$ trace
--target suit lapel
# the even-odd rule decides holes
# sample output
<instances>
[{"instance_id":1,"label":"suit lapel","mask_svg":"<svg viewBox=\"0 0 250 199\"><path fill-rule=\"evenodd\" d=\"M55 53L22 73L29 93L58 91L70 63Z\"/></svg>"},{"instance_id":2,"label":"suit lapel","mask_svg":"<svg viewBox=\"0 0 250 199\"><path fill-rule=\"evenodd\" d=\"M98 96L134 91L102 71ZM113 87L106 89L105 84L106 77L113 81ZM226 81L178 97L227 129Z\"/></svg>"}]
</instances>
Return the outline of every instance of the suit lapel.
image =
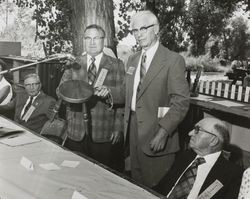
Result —
<instances>
[{"instance_id":1,"label":"suit lapel","mask_svg":"<svg viewBox=\"0 0 250 199\"><path fill-rule=\"evenodd\" d=\"M140 90L137 94L137 101L140 98L146 89L150 84L152 81L157 75L163 67L166 67L166 65L167 64L163 63L166 58L166 51L162 45L160 44L155 54L148 70L144 79Z\"/></svg>"},{"instance_id":2,"label":"suit lapel","mask_svg":"<svg viewBox=\"0 0 250 199\"><path fill-rule=\"evenodd\" d=\"M225 178L228 176L223 176L223 172L221 172L225 170L224 166L226 165L225 162L225 160L221 154L218 159L215 163L214 165L208 174L207 177L202 186L199 193L200 194L205 190L213 183L216 181L214 180L218 180L222 183L221 179Z\"/></svg>"},{"instance_id":3,"label":"suit lapel","mask_svg":"<svg viewBox=\"0 0 250 199\"><path fill-rule=\"evenodd\" d=\"M129 96L128 103L130 105L131 105L132 95L133 95L134 81L136 72L138 65L138 64L140 57L140 53L138 53L131 62L129 66L128 65L127 75L126 73L127 79L126 85L128 89L128 95L126 96ZM131 71L133 71L133 73L129 73L130 68L135 68Z\"/></svg>"}]
</instances>

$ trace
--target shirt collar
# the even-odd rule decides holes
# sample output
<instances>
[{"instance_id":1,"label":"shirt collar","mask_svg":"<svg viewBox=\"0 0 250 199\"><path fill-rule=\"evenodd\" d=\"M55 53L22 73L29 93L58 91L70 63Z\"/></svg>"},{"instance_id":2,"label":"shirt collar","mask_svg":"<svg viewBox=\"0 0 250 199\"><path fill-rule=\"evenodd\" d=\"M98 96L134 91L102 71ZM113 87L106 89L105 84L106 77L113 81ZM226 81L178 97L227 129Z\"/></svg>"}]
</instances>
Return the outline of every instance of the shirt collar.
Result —
<instances>
[{"instance_id":1,"label":"shirt collar","mask_svg":"<svg viewBox=\"0 0 250 199\"><path fill-rule=\"evenodd\" d=\"M97 68L97 72L98 71L102 56L103 56L103 52L102 52L96 56L95 57L95 64ZM87 70L92 62L92 55L91 57L88 53L87 56Z\"/></svg>"},{"instance_id":2,"label":"shirt collar","mask_svg":"<svg viewBox=\"0 0 250 199\"><path fill-rule=\"evenodd\" d=\"M159 44L159 40L157 40L155 44L150 48L146 51L143 49L142 50L142 55L145 51L146 53L147 58L149 56L153 56L158 48Z\"/></svg>"},{"instance_id":3,"label":"shirt collar","mask_svg":"<svg viewBox=\"0 0 250 199\"><path fill-rule=\"evenodd\" d=\"M207 164L214 164L217 160L221 154L222 152L223 151L219 151L217 152L203 156L203 159L204 158ZM202 156L197 155L195 159L199 157L202 157Z\"/></svg>"}]
</instances>

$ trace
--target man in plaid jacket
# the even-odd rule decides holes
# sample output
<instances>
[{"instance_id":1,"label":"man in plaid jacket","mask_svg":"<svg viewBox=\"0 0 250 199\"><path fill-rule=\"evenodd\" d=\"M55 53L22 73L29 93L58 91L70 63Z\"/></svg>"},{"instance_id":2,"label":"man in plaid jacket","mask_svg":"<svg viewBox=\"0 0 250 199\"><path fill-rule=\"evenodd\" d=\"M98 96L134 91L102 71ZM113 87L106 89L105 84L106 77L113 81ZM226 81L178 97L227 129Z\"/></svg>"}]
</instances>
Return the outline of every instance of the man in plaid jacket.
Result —
<instances>
[{"instance_id":1,"label":"man in plaid jacket","mask_svg":"<svg viewBox=\"0 0 250 199\"><path fill-rule=\"evenodd\" d=\"M82 104L70 104L67 108L66 116L68 125L67 130L67 139L65 143L65 146L74 151L82 153L108 166L112 167L112 163L116 158L113 151L116 151L113 147L118 144L122 145L123 141L123 111L122 104L113 104L112 99L117 95L121 95L122 90L120 88L123 82L125 71L124 65L121 60L109 56L103 53L105 33L102 27L95 25L89 25L84 32L84 41L86 54L80 56L75 59L70 68L66 69L62 77L60 84L69 80L82 80L87 82L94 87L94 83L101 72L105 71L107 72L103 85L94 88L94 95L86 103L88 115L89 135L86 135L82 110ZM93 66L94 64L94 71L91 71ZM119 154L121 159L123 154Z\"/></svg>"}]
</instances>

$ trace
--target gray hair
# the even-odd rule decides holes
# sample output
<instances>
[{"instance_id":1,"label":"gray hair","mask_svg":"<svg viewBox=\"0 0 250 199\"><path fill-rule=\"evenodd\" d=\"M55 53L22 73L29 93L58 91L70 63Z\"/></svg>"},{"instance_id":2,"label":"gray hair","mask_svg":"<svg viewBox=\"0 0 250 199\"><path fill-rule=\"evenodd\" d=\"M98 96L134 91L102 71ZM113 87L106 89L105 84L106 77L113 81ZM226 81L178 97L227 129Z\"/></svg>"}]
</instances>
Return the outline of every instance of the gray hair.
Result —
<instances>
[{"instance_id":1,"label":"gray hair","mask_svg":"<svg viewBox=\"0 0 250 199\"><path fill-rule=\"evenodd\" d=\"M223 147L229 144L230 139L229 132L229 131L225 123L224 122L222 123L218 123L214 125L214 129L218 132L219 136L217 137L220 139L222 146Z\"/></svg>"},{"instance_id":2,"label":"gray hair","mask_svg":"<svg viewBox=\"0 0 250 199\"><path fill-rule=\"evenodd\" d=\"M37 79L39 83L41 82L40 79L39 75L36 73L31 73L26 75L25 74L24 81L27 79L32 77Z\"/></svg>"},{"instance_id":3,"label":"gray hair","mask_svg":"<svg viewBox=\"0 0 250 199\"><path fill-rule=\"evenodd\" d=\"M155 14L148 10L142 10L144 11L140 11L134 14L131 19L131 27L132 27L134 23L138 18L143 17L147 18L149 22L150 22L156 25L159 25L159 23L158 19Z\"/></svg>"}]
</instances>

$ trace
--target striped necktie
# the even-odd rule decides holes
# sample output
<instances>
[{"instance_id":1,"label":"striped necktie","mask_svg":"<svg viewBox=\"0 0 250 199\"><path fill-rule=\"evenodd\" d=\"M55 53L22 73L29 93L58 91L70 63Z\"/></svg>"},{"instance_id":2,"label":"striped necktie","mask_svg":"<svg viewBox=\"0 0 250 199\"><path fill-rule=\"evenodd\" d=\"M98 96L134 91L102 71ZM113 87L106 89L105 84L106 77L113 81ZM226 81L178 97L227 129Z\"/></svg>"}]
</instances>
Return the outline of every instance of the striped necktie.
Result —
<instances>
[{"instance_id":1,"label":"striped necktie","mask_svg":"<svg viewBox=\"0 0 250 199\"><path fill-rule=\"evenodd\" d=\"M94 82L96 78L97 73L97 69L95 63L95 58L93 57L91 57L91 61L92 61L89 67L88 72L88 81L91 86Z\"/></svg>"},{"instance_id":2,"label":"striped necktie","mask_svg":"<svg viewBox=\"0 0 250 199\"><path fill-rule=\"evenodd\" d=\"M186 170L181 177L168 198L169 199L186 199L188 196L192 188L196 178L198 166L204 163L205 163L205 159L202 157L198 157Z\"/></svg>"},{"instance_id":3,"label":"striped necktie","mask_svg":"<svg viewBox=\"0 0 250 199\"><path fill-rule=\"evenodd\" d=\"M147 71L146 70L146 53L145 51L142 55L141 59L140 70L140 79L137 90L137 93L140 91L144 77L145 77Z\"/></svg>"}]
</instances>

